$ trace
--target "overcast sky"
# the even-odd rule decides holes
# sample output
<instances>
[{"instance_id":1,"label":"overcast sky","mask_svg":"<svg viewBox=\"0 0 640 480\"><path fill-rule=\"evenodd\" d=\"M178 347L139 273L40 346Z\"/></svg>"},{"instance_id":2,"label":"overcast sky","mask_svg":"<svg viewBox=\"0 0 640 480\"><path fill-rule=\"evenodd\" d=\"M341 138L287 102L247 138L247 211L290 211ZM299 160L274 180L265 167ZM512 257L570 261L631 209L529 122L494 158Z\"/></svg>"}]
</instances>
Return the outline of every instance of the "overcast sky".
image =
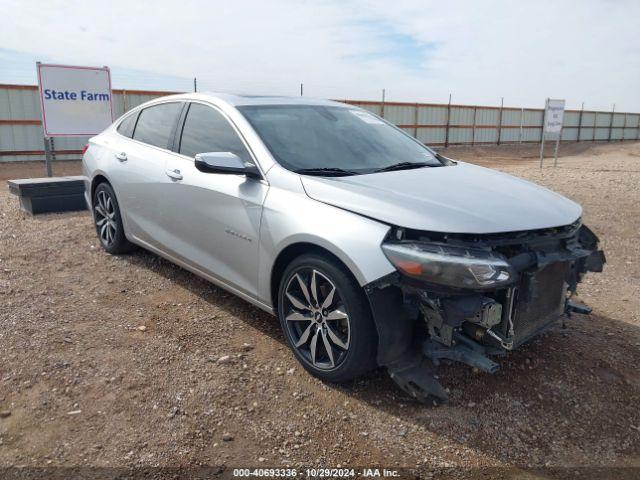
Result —
<instances>
[{"instance_id":1,"label":"overcast sky","mask_svg":"<svg viewBox=\"0 0 640 480\"><path fill-rule=\"evenodd\" d=\"M115 88L190 89L193 76L197 77L200 89L254 93L297 94L303 81L305 95L332 98L377 99L385 87L388 100L445 102L451 92L453 103L499 105L501 96L507 106L542 106L546 97L565 98L569 108L579 107L584 100L586 109L610 109L615 102L617 111L640 111L640 0L492 1L362 0L328 1L246 0L220 1L157 0L149 3L137 0L84 1L62 0L0 0L3 21L0 30L0 83L35 83L35 61L111 66Z\"/></svg>"}]
</instances>

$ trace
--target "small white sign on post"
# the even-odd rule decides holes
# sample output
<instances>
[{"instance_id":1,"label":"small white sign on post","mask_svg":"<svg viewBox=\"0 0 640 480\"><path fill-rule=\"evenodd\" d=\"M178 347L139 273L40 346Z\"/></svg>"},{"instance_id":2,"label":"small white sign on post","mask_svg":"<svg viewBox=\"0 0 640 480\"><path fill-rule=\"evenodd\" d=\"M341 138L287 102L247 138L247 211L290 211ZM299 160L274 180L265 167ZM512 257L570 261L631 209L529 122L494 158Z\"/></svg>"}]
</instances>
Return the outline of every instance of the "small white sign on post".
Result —
<instances>
[{"instance_id":1,"label":"small white sign on post","mask_svg":"<svg viewBox=\"0 0 640 480\"><path fill-rule=\"evenodd\" d=\"M52 137L61 136L88 136L98 134L113 122L113 109L110 72L109 67L89 67L37 63L37 70L44 136L45 160L47 175L52 177L53 143Z\"/></svg>"},{"instance_id":2,"label":"small white sign on post","mask_svg":"<svg viewBox=\"0 0 640 480\"><path fill-rule=\"evenodd\" d=\"M544 154L544 146L546 138L547 139L556 141L554 153L554 166L557 165L559 143L562 135L562 130L565 104L565 100L559 99L551 99L547 98L545 105L544 117L540 154L540 166L542 169Z\"/></svg>"},{"instance_id":3,"label":"small white sign on post","mask_svg":"<svg viewBox=\"0 0 640 480\"><path fill-rule=\"evenodd\" d=\"M553 99L547 99L545 110L545 120L544 131L547 139L557 139L561 134L564 114L565 100Z\"/></svg>"},{"instance_id":4,"label":"small white sign on post","mask_svg":"<svg viewBox=\"0 0 640 480\"><path fill-rule=\"evenodd\" d=\"M45 64L37 63L43 128L45 137L65 136L85 136L98 134L113 122L113 111L110 72L108 67L88 67Z\"/></svg>"}]
</instances>

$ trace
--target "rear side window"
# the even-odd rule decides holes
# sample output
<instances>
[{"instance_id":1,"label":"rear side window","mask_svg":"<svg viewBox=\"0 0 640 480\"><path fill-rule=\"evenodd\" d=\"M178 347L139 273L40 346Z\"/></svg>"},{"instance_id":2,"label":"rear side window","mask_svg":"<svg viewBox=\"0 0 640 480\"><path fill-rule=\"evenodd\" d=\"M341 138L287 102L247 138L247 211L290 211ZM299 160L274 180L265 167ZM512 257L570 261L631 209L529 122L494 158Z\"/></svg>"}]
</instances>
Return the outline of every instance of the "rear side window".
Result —
<instances>
[{"instance_id":1,"label":"rear side window","mask_svg":"<svg viewBox=\"0 0 640 480\"><path fill-rule=\"evenodd\" d=\"M132 138L137 117L138 117L138 112L127 117L118 125L117 130L120 134L130 138Z\"/></svg>"},{"instance_id":2,"label":"rear side window","mask_svg":"<svg viewBox=\"0 0 640 480\"><path fill-rule=\"evenodd\" d=\"M163 148L168 148L173 136L173 133L182 105L181 103L167 103L148 107L141 111L135 130L133 137L136 140L152 145Z\"/></svg>"},{"instance_id":3,"label":"rear side window","mask_svg":"<svg viewBox=\"0 0 640 480\"><path fill-rule=\"evenodd\" d=\"M251 157L237 133L223 115L213 108L197 103L191 103L183 127L179 151L183 155L194 157L197 153L214 152L232 152L246 162L251 162Z\"/></svg>"}]
</instances>

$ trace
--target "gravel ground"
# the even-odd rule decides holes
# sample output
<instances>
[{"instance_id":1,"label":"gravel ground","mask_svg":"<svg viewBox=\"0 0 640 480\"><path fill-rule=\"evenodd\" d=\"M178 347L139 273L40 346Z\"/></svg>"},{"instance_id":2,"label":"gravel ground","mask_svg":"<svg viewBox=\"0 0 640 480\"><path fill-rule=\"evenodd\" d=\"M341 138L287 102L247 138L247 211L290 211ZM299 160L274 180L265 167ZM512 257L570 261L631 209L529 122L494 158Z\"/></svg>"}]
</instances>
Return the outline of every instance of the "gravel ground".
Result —
<instances>
[{"instance_id":1,"label":"gravel ground","mask_svg":"<svg viewBox=\"0 0 640 480\"><path fill-rule=\"evenodd\" d=\"M351 385L324 384L308 375L287 350L276 319L157 256L141 250L122 257L109 256L100 248L88 212L31 216L19 211L17 199L0 190L0 466L132 468L214 466L229 469L233 467L383 466L412 468L420 477L521 477L522 470L547 467L542 476L596 476L611 467L640 467L640 244L640 143L608 145L585 144L564 146L558 167L537 168L537 147L450 148L445 154L505 171L551 188L583 204L585 221L601 238L608 260L604 274L589 274L579 290L581 299L594 308L593 316L576 316L501 361L501 372L491 376L457 364L442 368L440 378L451 394L450 404L435 408L414 403L381 370ZM0 164L0 180L41 175L42 164ZM54 167L55 174L78 174L78 162L58 162Z\"/></svg>"}]
</instances>

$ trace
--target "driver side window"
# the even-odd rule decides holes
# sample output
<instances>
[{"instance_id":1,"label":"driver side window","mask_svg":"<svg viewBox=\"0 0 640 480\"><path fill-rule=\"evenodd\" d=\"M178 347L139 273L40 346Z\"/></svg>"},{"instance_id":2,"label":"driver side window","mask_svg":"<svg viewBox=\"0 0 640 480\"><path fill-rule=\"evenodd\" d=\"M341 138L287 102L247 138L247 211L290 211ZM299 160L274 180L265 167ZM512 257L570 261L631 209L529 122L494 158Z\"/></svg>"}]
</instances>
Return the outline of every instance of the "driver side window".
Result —
<instances>
[{"instance_id":1,"label":"driver side window","mask_svg":"<svg viewBox=\"0 0 640 480\"><path fill-rule=\"evenodd\" d=\"M183 126L178 152L189 157L195 157L196 153L213 152L231 152L235 154L245 162L253 162L249 153L236 132L223 115L213 108L193 102L189 107Z\"/></svg>"}]
</instances>

